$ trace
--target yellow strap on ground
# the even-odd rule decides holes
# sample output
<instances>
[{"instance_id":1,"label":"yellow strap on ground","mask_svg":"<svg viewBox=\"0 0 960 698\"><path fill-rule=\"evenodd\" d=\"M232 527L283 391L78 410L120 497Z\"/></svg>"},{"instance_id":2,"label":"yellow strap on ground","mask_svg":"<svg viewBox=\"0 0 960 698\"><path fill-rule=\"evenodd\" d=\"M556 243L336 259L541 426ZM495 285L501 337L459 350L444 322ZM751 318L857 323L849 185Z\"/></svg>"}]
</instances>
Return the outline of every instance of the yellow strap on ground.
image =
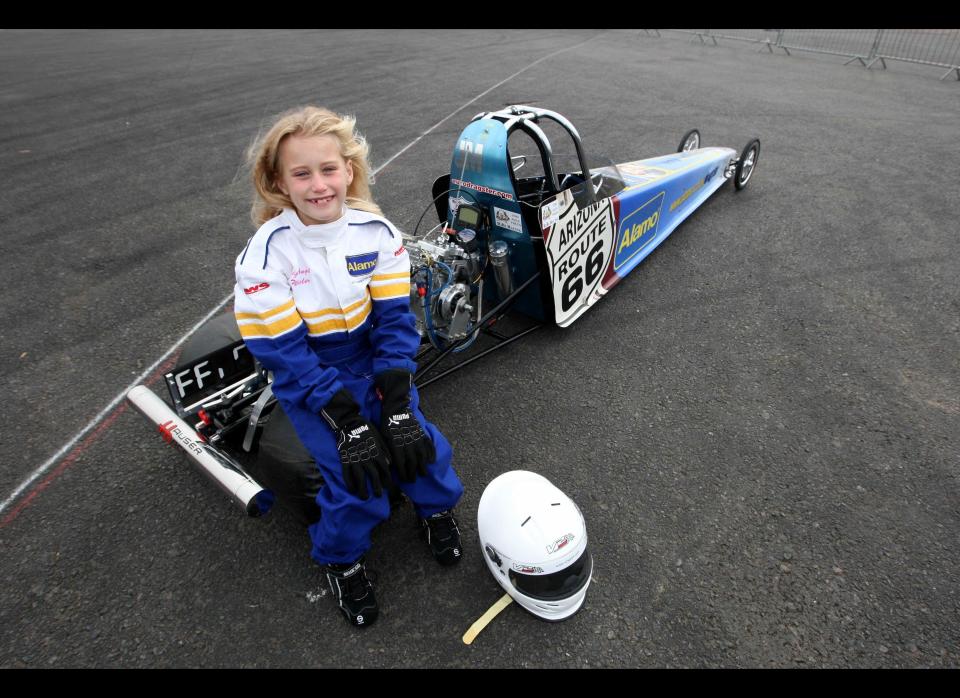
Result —
<instances>
[{"instance_id":1,"label":"yellow strap on ground","mask_svg":"<svg viewBox=\"0 0 960 698\"><path fill-rule=\"evenodd\" d=\"M495 603L475 622L471 626L464 635L462 639L465 644L470 645L479 633L505 608L512 602L512 598L509 594L506 594Z\"/></svg>"}]
</instances>

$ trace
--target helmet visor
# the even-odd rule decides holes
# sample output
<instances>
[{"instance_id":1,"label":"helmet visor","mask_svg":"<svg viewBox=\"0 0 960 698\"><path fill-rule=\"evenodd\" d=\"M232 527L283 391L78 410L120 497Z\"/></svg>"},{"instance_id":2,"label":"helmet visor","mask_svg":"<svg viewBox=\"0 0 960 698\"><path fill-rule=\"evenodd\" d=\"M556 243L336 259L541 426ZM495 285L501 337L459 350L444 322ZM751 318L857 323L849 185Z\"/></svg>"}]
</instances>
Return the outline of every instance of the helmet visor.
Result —
<instances>
[{"instance_id":1,"label":"helmet visor","mask_svg":"<svg viewBox=\"0 0 960 698\"><path fill-rule=\"evenodd\" d=\"M585 548L582 554L577 560L567 567L547 575L536 575L524 574L511 569L509 573L510 580L518 591L529 597L540 600L551 601L561 600L572 596L585 587L591 577L593 564L589 548Z\"/></svg>"}]
</instances>

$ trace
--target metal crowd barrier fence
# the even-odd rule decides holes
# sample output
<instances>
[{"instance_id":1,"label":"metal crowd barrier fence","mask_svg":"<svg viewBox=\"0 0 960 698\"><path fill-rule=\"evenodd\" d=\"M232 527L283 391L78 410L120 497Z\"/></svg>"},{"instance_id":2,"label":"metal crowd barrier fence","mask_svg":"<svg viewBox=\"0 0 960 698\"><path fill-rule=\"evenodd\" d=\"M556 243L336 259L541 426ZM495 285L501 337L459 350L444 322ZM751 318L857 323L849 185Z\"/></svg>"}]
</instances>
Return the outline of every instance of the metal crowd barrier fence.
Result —
<instances>
[{"instance_id":1,"label":"metal crowd barrier fence","mask_svg":"<svg viewBox=\"0 0 960 698\"><path fill-rule=\"evenodd\" d=\"M884 69L886 59L949 68L941 77L941 80L954 72L960 81L960 30L937 29L935 30L878 30L877 51L868 67L879 60Z\"/></svg>"},{"instance_id":2,"label":"metal crowd barrier fence","mask_svg":"<svg viewBox=\"0 0 960 698\"><path fill-rule=\"evenodd\" d=\"M661 30L690 35L704 44L719 45L719 39L759 44L762 50L773 52L778 49L791 56L791 51L808 52L846 57L850 59L844 64L856 62L869 69L878 62L886 70L886 61L898 61L949 69L940 77L941 81L954 72L960 81L960 29L855 29L833 30L803 29L731 29L657 30L644 30L647 35L662 36Z\"/></svg>"}]
</instances>

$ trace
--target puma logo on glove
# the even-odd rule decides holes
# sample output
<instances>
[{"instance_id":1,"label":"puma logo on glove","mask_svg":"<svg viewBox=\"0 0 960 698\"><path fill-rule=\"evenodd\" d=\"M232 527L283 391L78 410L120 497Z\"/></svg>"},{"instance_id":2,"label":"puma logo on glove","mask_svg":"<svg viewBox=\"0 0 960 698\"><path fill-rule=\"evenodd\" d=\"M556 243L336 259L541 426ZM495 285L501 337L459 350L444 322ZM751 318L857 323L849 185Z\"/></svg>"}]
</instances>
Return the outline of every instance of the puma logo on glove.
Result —
<instances>
[{"instance_id":1,"label":"puma logo on glove","mask_svg":"<svg viewBox=\"0 0 960 698\"><path fill-rule=\"evenodd\" d=\"M391 459L401 479L406 482L413 482L418 475L423 476L427 474L426 466L436 460L435 448L412 410L411 403L412 378L409 372L397 369L385 371L377 376L375 381L382 403L381 431L389 447Z\"/></svg>"},{"instance_id":2,"label":"puma logo on glove","mask_svg":"<svg viewBox=\"0 0 960 698\"><path fill-rule=\"evenodd\" d=\"M341 463L344 483L348 491L362 499L368 499L367 479L372 484L374 493L378 498L382 495L384 487L391 479L386 449L379 432L360 415L359 407L348 390L342 389L333 396L321 413L335 434Z\"/></svg>"},{"instance_id":3,"label":"puma logo on glove","mask_svg":"<svg viewBox=\"0 0 960 698\"><path fill-rule=\"evenodd\" d=\"M354 429L347 433L347 440L351 441L360 438L363 433L369 431L370 429L368 425L364 425Z\"/></svg>"}]
</instances>

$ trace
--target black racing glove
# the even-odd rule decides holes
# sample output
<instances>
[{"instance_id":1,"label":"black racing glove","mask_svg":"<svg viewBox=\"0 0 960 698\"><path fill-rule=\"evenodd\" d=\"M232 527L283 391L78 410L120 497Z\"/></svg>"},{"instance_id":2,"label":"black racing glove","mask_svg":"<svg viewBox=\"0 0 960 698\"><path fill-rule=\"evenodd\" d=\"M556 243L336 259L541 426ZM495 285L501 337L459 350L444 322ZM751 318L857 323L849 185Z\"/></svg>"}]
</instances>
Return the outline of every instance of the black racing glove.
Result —
<instances>
[{"instance_id":1,"label":"black racing glove","mask_svg":"<svg viewBox=\"0 0 960 698\"><path fill-rule=\"evenodd\" d=\"M344 480L347 488L350 492L364 500L368 499L368 493L366 479L370 479L376 497L382 496L383 484L390 484L390 474L386 449L381 436L373 426L361 416L359 407L347 389L340 389L320 412L335 432Z\"/></svg>"},{"instance_id":2,"label":"black racing glove","mask_svg":"<svg viewBox=\"0 0 960 698\"><path fill-rule=\"evenodd\" d=\"M436 460L435 448L410 408L410 392L412 384L412 375L407 371L395 369L383 372L376 377L375 382L382 401L381 432L384 436L392 458L401 480L412 483L418 475L427 475L426 465Z\"/></svg>"}]
</instances>

